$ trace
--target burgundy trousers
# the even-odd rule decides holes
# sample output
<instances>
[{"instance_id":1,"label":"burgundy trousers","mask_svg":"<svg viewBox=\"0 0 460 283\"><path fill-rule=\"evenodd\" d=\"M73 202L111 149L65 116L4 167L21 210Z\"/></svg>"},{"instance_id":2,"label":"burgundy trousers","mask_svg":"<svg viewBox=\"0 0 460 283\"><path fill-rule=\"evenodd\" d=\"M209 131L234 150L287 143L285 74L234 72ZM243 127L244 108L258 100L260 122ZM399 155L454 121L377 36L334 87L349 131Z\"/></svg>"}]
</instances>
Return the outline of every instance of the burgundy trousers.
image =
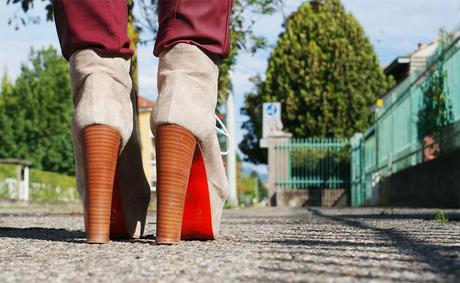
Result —
<instances>
[{"instance_id":1,"label":"burgundy trousers","mask_svg":"<svg viewBox=\"0 0 460 283\"><path fill-rule=\"evenodd\" d=\"M127 33L127 24L128 18L126 0L53 0L53 9L57 31L63 55L68 60L73 53L81 49L94 49L111 56L131 57L133 53ZM156 56L178 43L186 43L193 44L201 48L204 52L224 57L229 55L229 21L233 0L158 0L159 10L159 29L154 50Z\"/></svg>"}]
</instances>

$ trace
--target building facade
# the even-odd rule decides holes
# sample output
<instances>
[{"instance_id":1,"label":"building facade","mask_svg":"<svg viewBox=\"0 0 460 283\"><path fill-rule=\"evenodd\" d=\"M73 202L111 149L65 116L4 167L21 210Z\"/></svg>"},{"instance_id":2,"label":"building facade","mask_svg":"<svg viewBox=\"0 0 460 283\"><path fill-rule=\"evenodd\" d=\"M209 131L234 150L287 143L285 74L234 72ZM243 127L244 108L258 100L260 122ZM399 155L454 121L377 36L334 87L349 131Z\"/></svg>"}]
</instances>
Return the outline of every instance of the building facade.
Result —
<instances>
[{"instance_id":1,"label":"building facade","mask_svg":"<svg viewBox=\"0 0 460 283\"><path fill-rule=\"evenodd\" d=\"M138 129L143 165L145 174L150 185L152 191L156 191L156 171L155 144L154 137L151 131L150 126L150 117L151 113L154 103L153 101L141 96L138 96L137 107L138 105Z\"/></svg>"}]
</instances>

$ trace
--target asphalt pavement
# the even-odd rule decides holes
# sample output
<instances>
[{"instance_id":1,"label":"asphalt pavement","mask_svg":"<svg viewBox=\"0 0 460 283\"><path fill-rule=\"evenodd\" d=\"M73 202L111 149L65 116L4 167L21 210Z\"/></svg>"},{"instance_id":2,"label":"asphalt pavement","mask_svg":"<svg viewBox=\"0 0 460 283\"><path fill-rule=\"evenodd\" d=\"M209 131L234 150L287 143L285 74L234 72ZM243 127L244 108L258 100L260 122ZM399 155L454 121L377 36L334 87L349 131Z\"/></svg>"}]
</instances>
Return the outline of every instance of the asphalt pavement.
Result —
<instances>
[{"instance_id":1,"label":"asphalt pavement","mask_svg":"<svg viewBox=\"0 0 460 283\"><path fill-rule=\"evenodd\" d=\"M270 208L225 210L221 238L215 241L188 241L176 246L156 246L154 240L155 216L149 215L146 237L135 241L113 241L106 245L86 245L82 216L77 212L70 213L48 212L44 210L29 210L25 207L21 209L0 209L0 282L210 282L460 282L460 210L446 211L449 223L433 222L434 210L422 209L318 209L290 209Z\"/></svg>"}]
</instances>

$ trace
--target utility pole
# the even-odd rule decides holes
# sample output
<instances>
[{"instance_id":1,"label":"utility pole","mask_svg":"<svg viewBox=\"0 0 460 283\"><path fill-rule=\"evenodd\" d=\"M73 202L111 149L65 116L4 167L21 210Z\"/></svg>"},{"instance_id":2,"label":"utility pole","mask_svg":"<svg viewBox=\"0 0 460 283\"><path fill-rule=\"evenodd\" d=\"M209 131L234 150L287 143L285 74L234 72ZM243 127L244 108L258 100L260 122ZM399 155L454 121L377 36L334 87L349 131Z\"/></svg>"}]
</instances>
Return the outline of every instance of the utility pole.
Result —
<instances>
[{"instance_id":1,"label":"utility pole","mask_svg":"<svg viewBox=\"0 0 460 283\"><path fill-rule=\"evenodd\" d=\"M256 177L258 176L254 177L254 187L255 195L256 203L259 203L260 202L259 193L258 181L258 177Z\"/></svg>"},{"instance_id":2,"label":"utility pole","mask_svg":"<svg viewBox=\"0 0 460 283\"><path fill-rule=\"evenodd\" d=\"M235 115L234 102L233 91L229 91L226 103L226 126L229 133L228 141L231 145L230 151L227 156L227 174L229 182L229 195L228 202L232 205L237 205L238 203L237 193L236 178L236 149L235 126Z\"/></svg>"}]
</instances>

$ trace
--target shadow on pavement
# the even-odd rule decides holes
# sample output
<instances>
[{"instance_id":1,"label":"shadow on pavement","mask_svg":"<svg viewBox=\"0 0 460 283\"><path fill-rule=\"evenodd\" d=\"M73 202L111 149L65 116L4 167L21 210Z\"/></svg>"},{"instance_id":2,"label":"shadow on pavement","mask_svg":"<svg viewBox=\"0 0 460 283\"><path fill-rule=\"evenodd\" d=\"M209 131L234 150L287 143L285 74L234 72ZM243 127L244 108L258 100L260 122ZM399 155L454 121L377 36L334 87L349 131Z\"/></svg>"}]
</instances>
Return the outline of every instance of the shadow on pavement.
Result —
<instances>
[{"instance_id":1,"label":"shadow on pavement","mask_svg":"<svg viewBox=\"0 0 460 283\"><path fill-rule=\"evenodd\" d=\"M323 237L317 230L308 238L300 238L285 237L278 233L276 239L256 241L248 241L271 248L259 252L262 257L269 257L275 264L263 268L268 273L277 268L279 272L288 273L295 273L300 271L311 272L310 265L319 265L330 266L325 270L314 270L315 274L322 274L335 277L351 276L355 278L367 280L386 280L394 282L418 282L421 278L413 279L406 277L398 278L390 272L373 274L372 271L368 274L345 270L350 266L350 259L355 263L351 265L361 270L390 270L401 274L414 272L410 263L416 263L422 272L430 272L438 277L435 281L460 282L460 271L459 266L460 246L451 243L446 245L442 241L446 236L437 230L431 231L432 236L428 235L430 242L417 238L417 231L406 232L395 227L375 227L364 220L393 219L433 219L433 214L428 212L424 215L407 213L389 215L349 214L324 214L320 209L310 208L312 214L316 217L354 228L346 229L345 233L339 231L335 236L330 233ZM270 244L279 244L278 248L270 247ZM294 258L298 265L290 266ZM341 252L354 250L353 254ZM305 247L306 250L299 250L298 247ZM305 258L305 253L310 256ZM402 254L409 257L401 257ZM372 240L373 236L377 241ZM440 240L439 245L436 239Z\"/></svg>"},{"instance_id":2,"label":"shadow on pavement","mask_svg":"<svg viewBox=\"0 0 460 283\"><path fill-rule=\"evenodd\" d=\"M340 214L340 218L355 219L391 219L395 220L402 219L407 219L434 220L435 214L430 212L424 213L394 213L388 212L390 213L370 214ZM444 215L451 221L460 221L460 212L448 212ZM322 216L329 216L326 214L322 214ZM313 211L316 209L312 209Z\"/></svg>"},{"instance_id":3,"label":"shadow on pavement","mask_svg":"<svg viewBox=\"0 0 460 283\"><path fill-rule=\"evenodd\" d=\"M9 238L26 239L39 240L54 241L72 243L86 243L86 233L80 230L68 230L60 228L54 228L32 227L28 228L6 227L0 227L0 238ZM152 233L141 237L140 239L110 239L113 241L122 242L126 242L151 244L155 242L155 237Z\"/></svg>"},{"instance_id":4,"label":"shadow on pavement","mask_svg":"<svg viewBox=\"0 0 460 283\"><path fill-rule=\"evenodd\" d=\"M0 227L0 238L9 238L28 239L43 240L64 242L77 243L85 243L86 239L86 235L83 231L75 230L74 231L70 230L55 228L29 227L31 228L4 227Z\"/></svg>"},{"instance_id":5,"label":"shadow on pavement","mask_svg":"<svg viewBox=\"0 0 460 283\"><path fill-rule=\"evenodd\" d=\"M327 219L363 230L370 230L376 233L380 238L389 240L389 244L385 245L398 249L401 253L414 256L419 261L425 262L427 264L438 274L442 276L450 276L455 275L458 271L451 263L452 259L445 255L450 252L460 253L460 247L435 245L427 243L423 241L415 239L406 233L393 228L382 228L374 227L365 223L360 222L356 220L348 219L349 215L326 215L317 209L311 209L313 215ZM368 244L362 243L340 243L339 241L338 245L355 245L358 247L365 246ZM373 243L368 246L379 246L380 244ZM284 244L293 244L288 241ZM351 215L354 217L359 217L356 215ZM388 219L388 217L382 217L383 218Z\"/></svg>"}]
</instances>

